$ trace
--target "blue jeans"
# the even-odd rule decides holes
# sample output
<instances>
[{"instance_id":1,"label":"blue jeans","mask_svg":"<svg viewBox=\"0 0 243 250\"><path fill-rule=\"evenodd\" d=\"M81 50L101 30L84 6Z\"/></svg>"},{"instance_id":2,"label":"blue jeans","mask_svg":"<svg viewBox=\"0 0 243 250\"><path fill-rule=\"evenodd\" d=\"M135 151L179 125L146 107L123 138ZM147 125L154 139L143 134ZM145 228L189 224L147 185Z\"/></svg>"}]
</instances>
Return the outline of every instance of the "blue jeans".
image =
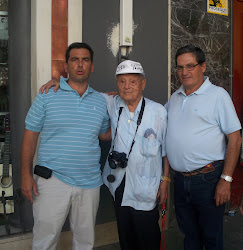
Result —
<instances>
[{"instance_id":1,"label":"blue jeans","mask_svg":"<svg viewBox=\"0 0 243 250\"><path fill-rule=\"evenodd\" d=\"M206 250L223 250L223 217L225 208L225 204L217 207L214 199L215 189L223 169L223 162L217 162L214 166L215 170L209 173L186 177L179 172L175 172L174 183L174 198L175 210L178 224L180 229L185 234L184 243L184 250L202 250L204 245Z\"/></svg>"}]
</instances>

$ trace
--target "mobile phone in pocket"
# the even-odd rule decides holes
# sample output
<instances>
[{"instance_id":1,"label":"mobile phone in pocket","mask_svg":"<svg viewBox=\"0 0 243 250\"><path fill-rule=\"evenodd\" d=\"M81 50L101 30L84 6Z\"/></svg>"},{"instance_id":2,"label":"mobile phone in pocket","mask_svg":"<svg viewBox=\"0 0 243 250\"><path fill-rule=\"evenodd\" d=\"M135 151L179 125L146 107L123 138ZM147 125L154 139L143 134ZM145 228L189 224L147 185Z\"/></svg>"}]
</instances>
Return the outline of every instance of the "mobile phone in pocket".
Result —
<instances>
[{"instance_id":1,"label":"mobile phone in pocket","mask_svg":"<svg viewBox=\"0 0 243 250\"><path fill-rule=\"evenodd\" d=\"M38 165L36 165L34 169L34 174L35 174L46 179L49 179L52 175L52 170L46 167Z\"/></svg>"}]
</instances>

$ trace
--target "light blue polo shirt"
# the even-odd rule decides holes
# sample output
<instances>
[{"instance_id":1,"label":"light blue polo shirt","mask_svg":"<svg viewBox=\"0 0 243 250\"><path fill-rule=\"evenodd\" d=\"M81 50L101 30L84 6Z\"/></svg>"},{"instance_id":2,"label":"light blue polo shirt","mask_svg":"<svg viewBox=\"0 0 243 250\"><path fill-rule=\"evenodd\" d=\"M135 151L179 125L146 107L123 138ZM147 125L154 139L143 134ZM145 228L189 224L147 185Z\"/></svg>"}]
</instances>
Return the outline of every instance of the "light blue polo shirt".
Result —
<instances>
[{"instance_id":1,"label":"light blue polo shirt","mask_svg":"<svg viewBox=\"0 0 243 250\"><path fill-rule=\"evenodd\" d=\"M109 117L107 112L106 101L102 95L89 86L81 98L78 93L67 84L66 79L61 78L60 87L56 93L55 93L52 87L47 94L38 94L30 109L26 118L26 129L37 132L41 132L40 139L40 144L38 154L38 164L49 168L53 170L53 175L68 185L84 188L95 188L102 185L101 171L99 162L101 153L98 136L108 130L109 126Z\"/></svg>"},{"instance_id":2,"label":"light blue polo shirt","mask_svg":"<svg viewBox=\"0 0 243 250\"><path fill-rule=\"evenodd\" d=\"M226 146L226 135L241 129L241 125L238 118L232 101L228 93L221 87L216 86L212 84L206 76L204 82L199 89L187 97L182 85L171 97L165 106L168 113L168 126L166 140L166 151L171 166L174 170L182 172L195 170L217 160L222 160L225 158Z\"/></svg>"},{"instance_id":3,"label":"light blue polo shirt","mask_svg":"<svg viewBox=\"0 0 243 250\"><path fill-rule=\"evenodd\" d=\"M165 139L167 120L167 116L165 108L160 104L145 98L145 107L143 117L135 138L135 142L128 160L128 166L124 169L119 168L114 170L110 168L108 161L106 162L103 173L103 180L113 196L115 196L115 191L120 184L126 172L126 182L121 206L130 206L137 210L142 210L146 211L151 210L156 206L156 197L162 173L162 157L165 156ZM134 113L134 116L130 113L128 108L124 101L118 96L114 98L111 96L106 96L107 102L107 106L111 121L111 128L114 147L115 151L127 153L125 154L128 155L135 133L137 125L137 121L141 107L142 99L140 101ZM114 136L117 125L118 115L120 107L124 107L123 108L118 125L117 135L114 141ZM107 181L107 176L110 174L114 175L116 179L112 184Z\"/></svg>"}]
</instances>

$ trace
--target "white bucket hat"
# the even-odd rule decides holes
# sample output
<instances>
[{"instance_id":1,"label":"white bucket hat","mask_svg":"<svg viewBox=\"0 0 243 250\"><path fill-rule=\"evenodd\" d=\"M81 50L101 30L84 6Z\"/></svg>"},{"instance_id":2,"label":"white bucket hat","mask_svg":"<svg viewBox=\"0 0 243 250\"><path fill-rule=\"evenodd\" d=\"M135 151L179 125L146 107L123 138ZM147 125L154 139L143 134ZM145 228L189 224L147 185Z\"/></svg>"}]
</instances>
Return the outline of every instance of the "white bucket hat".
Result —
<instances>
[{"instance_id":1,"label":"white bucket hat","mask_svg":"<svg viewBox=\"0 0 243 250\"><path fill-rule=\"evenodd\" d=\"M126 60L122 62L117 66L116 72L116 76L122 74L128 74L132 73L139 74L143 75L145 78L145 74L141 64L138 62L133 61L129 60Z\"/></svg>"}]
</instances>

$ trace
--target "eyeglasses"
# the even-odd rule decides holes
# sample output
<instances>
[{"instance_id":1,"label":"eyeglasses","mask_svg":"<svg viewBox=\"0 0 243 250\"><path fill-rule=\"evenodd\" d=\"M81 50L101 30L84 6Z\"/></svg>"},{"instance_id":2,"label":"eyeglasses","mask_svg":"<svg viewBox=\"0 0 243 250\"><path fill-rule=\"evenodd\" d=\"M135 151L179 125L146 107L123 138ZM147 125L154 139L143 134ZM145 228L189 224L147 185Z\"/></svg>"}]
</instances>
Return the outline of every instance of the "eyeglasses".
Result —
<instances>
[{"instance_id":1,"label":"eyeglasses","mask_svg":"<svg viewBox=\"0 0 243 250\"><path fill-rule=\"evenodd\" d=\"M198 63L194 65L193 64L189 64L185 66L179 66L181 65L177 66L176 67L177 72L182 72L184 68L188 71L193 71L196 66L200 64Z\"/></svg>"}]
</instances>

